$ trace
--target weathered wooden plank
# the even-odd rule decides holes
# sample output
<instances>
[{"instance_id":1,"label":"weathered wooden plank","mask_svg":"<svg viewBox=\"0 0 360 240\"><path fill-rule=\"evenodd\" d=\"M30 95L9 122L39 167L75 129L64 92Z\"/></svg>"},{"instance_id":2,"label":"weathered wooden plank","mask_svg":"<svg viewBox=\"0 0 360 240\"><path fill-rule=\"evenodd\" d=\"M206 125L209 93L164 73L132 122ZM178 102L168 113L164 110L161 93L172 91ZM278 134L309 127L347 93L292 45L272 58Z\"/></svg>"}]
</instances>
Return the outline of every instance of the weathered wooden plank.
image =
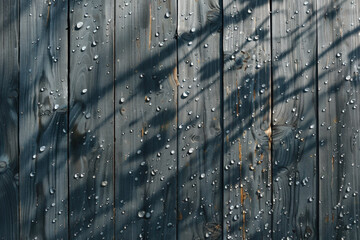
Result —
<instances>
[{"instance_id":1,"label":"weathered wooden plank","mask_svg":"<svg viewBox=\"0 0 360 240\"><path fill-rule=\"evenodd\" d=\"M177 167L176 156L177 145L176 120L177 86L176 53L176 10L177 4L175 0L159 1L146 0L140 1L119 2L116 8L116 80L115 105L116 127L116 199L115 203L116 211L116 239L175 239L176 235L176 171Z\"/></svg>"},{"instance_id":2,"label":"weathered wooden plank","mask_svg":"<svg viewBox=\"0 0 360 240\"><path fill-rule=\"evenodd\" d=\"M270 19L269 15L270 5L269 1L253 1L249 2L233 1L225 1L224 6L224 91L224 127L225 131L224 146L224 229L224 239L262 239L271 237L271 217L269 213L271 206L271 164L270 160L271 134L271 114L270 110L271 100L271 93L270 80L271 76L270 53Z\"/></svg>"},{"instance_id":3,"label":"weathered wooden plank","mask_svg":"<svg viewBox=\"0 0 360 240\"><path fill-rule=\"evenodd\" d=\"M358 194L360 190L359 170L360 162L360 147L358 139L360 126L360 112L358 106L358 98L360 87L359 83L360 77L359 73L360 65L360 41L359 37L360 27L360 1L340 1L320 0L318 4L318 41L319 63L318 67L319 105L319 172L320 178L319 195L319 232L321 238L334 239L360 239L359 219L360 207Z\"/></svg>"},{"instance_id":4,"label":"weathered wooden plank","mask_svg":"<svg viewBox=\"0 0 360 240\"><path fill-rule=\"evenodd\" d=\"M1 138L0 145L0 213L0 239L19 239L19 217L18 206L19 202L18 191L18 173L19 169L18 142L18 105L19 63L18 55L19 51L19 27L18 1L5 0L0 2L0 45L1 49L0 60L0 134Z\"/></svg>"},{"instance_id":5,"label":"weathered wooden plank","mask_svg":"<svg viewBox=\"0 0 360 240\"><path fill-rule=\"evenodd\" d=\"M68 193L67 184L68 180L67 155L67 108L67 95L68 91L67 80L68 53L67 40L67 27L68 5L67 1L34 1L20 0L20 51L19 118L20 172L20 239L67 239L68 233L67 229L68 211L67 201Z\"/></svg>"},{"instance_id":6,"label":"weathered wooden plank","mask_svg":"<svg viewBox=\"0 0 360 240\"><path fill-rule=\"evenodd\" d=\"M113 42L114 20L114 5L113 1L97 0L86 2L79 0L70 2L70 103L69 163L70 223L70 237L76 239L112 239L114 235L113 209L114 193L113 182L114 123L113 119L114 99Z\"/></svg>"},{"instance_id":7,"label":"weathered wooden plank","mask_svg":"<svg viewBox=\"0 0 360 240\"><path fill-rule=\"evenodd\" d=\"M271 89L270 85L271 75L270 16L270 2L266 0L246 1L225 0L224 5L224 34L223 38L224 52L224 132L224 228L223 239L265 239L271 237L271 216L269 212L271 208L271 141L270 137L271 131Z\"/></svg>"},{"instance_id":8,"label":"weathered wooden plank","mask_svg":"<svg viewBox=\"0 0 360 240\"><path fill-rule=\"evenodd\" d=\"M179 82L178 109L178 215L178 239L202 239L209 237L216 239L222 236L222 128L222 61L221 57L222 47L221 41L222 11L219 0L201 0L197 1L178 1L178 60Z\"/></svg>"},{"instance_id":9,"label":"weathered wooden plank","mask_svg":"<svg viewBox=\"0 0 360 240\"><path fill-rule=\"evenodd\" d=\"M273 84L273 165L273 239L285 238L298 239L317 239L317 234L317 159L316 154L317 150L316 139L317 126L316 83L316 5L315 1L272 1L272 28Z\"/></svg>"}]
</instances>

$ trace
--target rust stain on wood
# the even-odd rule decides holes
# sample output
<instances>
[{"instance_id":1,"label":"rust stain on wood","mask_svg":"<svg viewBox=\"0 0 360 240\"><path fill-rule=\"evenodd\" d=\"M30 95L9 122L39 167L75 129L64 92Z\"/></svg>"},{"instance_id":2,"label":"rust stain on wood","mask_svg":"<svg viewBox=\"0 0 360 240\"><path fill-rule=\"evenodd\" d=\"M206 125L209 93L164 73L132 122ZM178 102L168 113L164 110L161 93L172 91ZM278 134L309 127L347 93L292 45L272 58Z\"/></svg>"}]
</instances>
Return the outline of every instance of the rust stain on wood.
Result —
<instances>
[{"instance_id":1,"label":"rust stain on wood","mask_svg":"<svg viewBox=\"0 0 360 240\"><path fill-rule=\"evenodd\" d=\"M166 122L163 124L161 124L161 131L167 131L169 127L170 123L168 120L167 122Z\"/></svg>"},{"instance_id":2,"label":"rust stain on wood","mask_svg":"<svg viewBox=\"0 0 360 240\"><path fill-rule=\"evenodd\" d=\"M245 226L246 214L244 209L242 212L243 223L242 226L242 236L244 240L246 238L245 231ZM243 207L245 199L246 199L246 194L244 194L244 191L242 186L240 189L241 200L240 198L241 202L241 206Z\"/></svg>"},{"instance_id":3,"label":"rust stain on wood","mask_svg":"<svg viewBox=\"0 0 360 240\"><path fill-rule=\"evenodd\" d=\"M239 143L238 144L239 155L238 156L240 163L241 164L242 158L242 151L241 153L242 147L240 141L240 139L238 139ZM240 166L241 169L241 165L240 164Z\"/></svg>"},{"instance_id":4,"label":"rust stain on wood","mask_svg":"<svg viewBox=\"0 0 360 240\"><path fill-rule=\"evenodd\" d=\"M179 84L177 76L177 67L175 66L173 70L173 78L176 84L176 86L179 86Z\"/></svg>"},{"instance_id":5,"label":"rust stain on wood","mask_svg":"<svg viewBox=\"0 0 360 240\"><path fill-rule=\"evenodd\" d=\"M183 216L181 212L179 210L178 212L178 220L183 220Z\"/></svg>"},{"instance_id":6,"label":"rust stain on wood","mask_svg":"<svg viewBox=\"0 0 360 240\"><path fill-rule=\"evenodd\" d=\"M49 1L50 4L48 4L48 8L47 15L46 23L48 23L50 15L50 8L51 1Z\"/></svg>"},{"instance_id":7,"label":"rust stain on wood","mask_svg":"<svg viewBox=\"0 0 360 240\"><path fill-rule=\"evenodd\" d=\"M270 152L271 152L272 140L272 129L270 124L268 128L269 129L267 129L264 131L266 135L267 135L269 140L268 141L268 147ZM271 157L270 155L269 157Z\"/></svg>"}]
</instances>

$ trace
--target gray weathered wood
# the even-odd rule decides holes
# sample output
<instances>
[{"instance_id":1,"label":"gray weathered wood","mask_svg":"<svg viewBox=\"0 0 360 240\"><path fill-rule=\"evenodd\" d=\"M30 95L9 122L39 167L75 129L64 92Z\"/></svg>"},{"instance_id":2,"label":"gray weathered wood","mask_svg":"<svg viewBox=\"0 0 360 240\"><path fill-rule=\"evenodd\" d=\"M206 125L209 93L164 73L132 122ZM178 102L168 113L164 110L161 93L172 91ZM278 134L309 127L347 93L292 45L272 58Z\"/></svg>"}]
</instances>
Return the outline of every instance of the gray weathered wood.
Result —
<instances>
[{"instance_id":1,"label":"gray weathered wood","mask_svg":"<svg viewBox=\"0 0 360 240\"><path fill-rule=\"evenodd\" d=\"M178 239L202 239L209 237L216 239L222 236L222 109L221 105L222 99L222 81L221 36L222 18L220 0L201 0L197 1L178 1L178 60L179 82L178 107L178 217Z\"/></svg>"},{"instance_id":2,"label":"gray weathered wood","mask_svg":"<svg viewBox=\"0 0 360 240\"><path fill-rule=\"evenodd\" d=\"M19 202L18 193L18 173L19 169L18 142L18 107L19 61L18 57L19 49L19 27L18 1L5 0L0 2L0 45L1 49L0 60L0 134L1 138L0 145L0 210L0 239L19 239L19 217L18 206Z\"/></svg>"},{"instance_id":3,"label":"gray weathered wood","mask_svg":"<svg viewBox=\"0 0 360 240\"><path fill-rule=\"evenodd\" d=\"M67 79L68 53L67 23L68 1L32 1L20 0L20 49L19 122L20 168L20 239L67 239L68 233L67 229L68 211L67 202L68 198L67 173L67 96L68 92Z\"/></svg>"},{"instance_id":4,"label":"gray weathered wood","mask_svg":"<svg viewBox=\"0 0 360 240\"><path fill-rule=\"evenodd\" d=\"M224 89L224 162L224 239L265 239L271 237L271 215L269 215L271 198L271 113L270 109L271 103L271 89L270 82L271 78L270 15L270 2L266 0L248 1L237 1L225 0L224 5Z\"/></svg>"},{"instance_id":5,"label":"gray weathered wood","mask_svg":"<svg viewBox=\"0 0 360 240\"><path fill-rule=\"evenodd\" d=\"M0 239L286 239L360 239L359 169L360 165L360 112L357 99L360 89L360 0L203 0L81 1L56 0L50 1L5 0L0 2L0 200Z\"/></svg>"},{"instance_id":6,"label":"gray weathered wood","mask_svg":"<svg viewBox=\"0 0 360 240\"><path fill-rule=\"evenodd\" d=\"M285 238L298 239L317 239L317 185L318 177L317 173L316 140L317 127L316 84L316 5L315 1L292 1L272 1L272 25L273 87L273 149L272 153L273 167L273 239Z\"/></svg>"},{"instance_id":7,"label":"gray weathered wood","mask_svg":"<svg viewBox=\"0 0 360 240\"><path fill-rule=\"evenodd\" d=\"M176 157L177 141L176 126L177 81L176 58L176 12L177 2L173 0L162 1L144 0L145 1L120 2L116 7L116 90L115 94L116 138L116 187L116 239L176 239L176 170L177 166Z\"/></svg>"},{"instance_id":8,"label":"gray weathered wood","mask_svg":"<svg viewBox=\"0 0 360 240\"><path fill-rule=\"evenodd\" d=\"M360 114L358 100L360 87L359 83L360 55L360 41L359 37L360 27L360 1L354 1L346 0L340 1L320 0L318 4L318 45L319 63L318 67L319 107L319 173L320 177L319 202L319 232L321 239L325 236L329 239L360 239L359 221L360 207L358 194L360 190L359 170L360 162L360 147L358 139L360 127Z\"/></svg>"},{"instance_id":9,"label":"gray weathered wood","mask_svg":"<svg viewBox=\"0 0 360 240\"><path fill-rule=\"evenodd\" d=\"M114 5L112 1L99 0L87 2L80 1L71 1L70 8L70 100L69 166L70 223L70 237L76 239L110 239L114 238L113 205L114 197L113 178L114 124L113 117L114 97L113 79L114 73L113 68Z\"/></svg>"}]
</instances>

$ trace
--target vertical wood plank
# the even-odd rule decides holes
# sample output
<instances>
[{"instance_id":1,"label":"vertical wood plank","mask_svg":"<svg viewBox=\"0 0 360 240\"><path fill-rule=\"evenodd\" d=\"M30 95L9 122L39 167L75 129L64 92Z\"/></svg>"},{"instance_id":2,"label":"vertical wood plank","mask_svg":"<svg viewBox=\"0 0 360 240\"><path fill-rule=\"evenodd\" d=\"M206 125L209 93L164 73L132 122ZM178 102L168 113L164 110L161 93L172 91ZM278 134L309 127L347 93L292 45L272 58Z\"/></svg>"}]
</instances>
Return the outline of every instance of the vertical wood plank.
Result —
<instances>
[{"instance_id":1,"label":"vertical wood plank","mask_svg":"<svg viewBox=\"0 0 360 240\"><path fill-rule=\"evenodd\" d=\"M1 138L0 145L0 203L0 239L19 239L19 215L18 177L19 165L18 146L18 108L19 60L18 56L19 50L19 6L18 1L11 1L7 0L0 2L0 45L1 49L0 60L0 134Z\"/></svg>"},{"instance_id":2,"label":"vertical wood plank","mask_svg":"<svg viewBox=\"0 0 360 240\"><path fill-rule=\"evenodd\" d=\"M302 239L317 239L317 155L317 144L316 140L317 126L316 67L316 1L297 1L272 1L272 20L273 92L273 177L273 239L283 238Z\"/></svg>"},{"instance_id":3,"label":"vertical wood plank","mask_svg":"<svg viewBox=\"0 0 360 240\"><path fill-rule=\"evenodd\" d=\"M71 1L70 8L70 102L69 170L70 216L70 237L76 239L92 238L97 239L112 239L114 235L113 211L114 199L113 177L114 126L113 113L114 101L113 42L114 20L114 1L96 0L86 2L80 1Z\"/></svg>"},{"instance_id":4,"label":"vertical wood plank","mask_svg":"<svg viewBox=\"0 0 360 240\"><path fill-rule=\"evenodd\" d=\"M224 239L265 239L271 236L271 182L271 88L270 84L271 78L270 13L270 2L266 0L246 1L225 0L224 5L224 90L224 170Z\"/></svg>"},{"instance_id":5,"label":"vertical wood plank","mask_svg":"<svg viewBox=\"0 0 360 240\"><path fill-rule=\"evenodd\" d=\"M179 84L178 107L178 188L178 239L202 239L206 238L217 239L222 235L222 132L222 64L221 53L222 49L221 42L222 15L221 2L217 0L201 0L197 1L178 1L178 56Z\"/></svg>"},{"instance_id":6,"label":"vertical wood plank","mask_svg":"<svg viewBox=\"0 0 360 240\"><path fill-rule=\"evenodd\" d=\"M318 35L319 71L318 75L319 97L319 172L320 176L319 217L319 225L320 237L327 236L328 239L356 239L360 238L359 221L360 207L358 194L360 190L359 170L360 162L360 147L358 139L359 134L360 112L358 106L358 98L360 87L359 83L360 77L359 73L360 65L360 41L359 37L360 25L360 1L340 1L320 0L318 4Z\"/></svg>"},{"instance_id":7,"label":"vertical wood plank","mask_svg":"<svg viewBox=\"0 0 360 240\"><path fill-rule=\"evenodd\" d=\"M67 199L68 195L67 154L67 119L68 111L67 96L68 92L67 79L68 54L67 37L67 31L68 1L34 1L20 0L20 82L19 115L20 173L20 239L67 239L68 235L67 227L68 213Z\"/></svg>"},{"instance_id":8,"label":"vertical wood plank","mask_svg":"<svg viewBox=\"0 0 360 240\"><path fill-rule=\"evenodd\" d=\"M176 24L177 2L173 0L161 1L146 0L142 1L119 1L116 7L116 75L115 109L116 123L116 203L116 239L176 239L176 172L177 164L176 160L177 138L176 126L177 88L176 45Z\"/></svg>"}]
</instances>

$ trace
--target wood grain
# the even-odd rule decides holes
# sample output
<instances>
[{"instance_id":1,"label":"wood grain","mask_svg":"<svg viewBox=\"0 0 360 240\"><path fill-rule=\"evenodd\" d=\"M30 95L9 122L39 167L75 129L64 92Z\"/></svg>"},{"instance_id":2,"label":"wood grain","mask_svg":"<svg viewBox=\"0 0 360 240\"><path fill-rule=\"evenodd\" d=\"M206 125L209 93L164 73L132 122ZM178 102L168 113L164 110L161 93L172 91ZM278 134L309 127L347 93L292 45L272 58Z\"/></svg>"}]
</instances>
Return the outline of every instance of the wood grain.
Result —
<instances>
[{"instance_id":1,"label":"wood grain","mask_svg":"<svg viewBox=\"0 0 360 240\"><path fill-rule=\"evenodd\" d=\"M271 96L271 58L270 35L270 1L257 0L259 1L224 1L224 89L224 156L224 230L223 239L269 239L271 235L271 215L269 215L271 208Z\"/></svg>"},{"instance_id":2,"label":"wood grain","mask_svg":"<svg viewBox=\"0 0 360 240\"><path fill-rule=\"evenodd\" d=\"M19 5L18 1L0 1L0 44L1 48L0 61L0 134L1 138L0 145L0 213L0 239L19 239L19 216L18 207L19 203L18 188L18 173L19 169L18 142L18 108L19 60L18 56L19 52L19 16L18 9Z\"/></svg>"},{"instance_id":3,"label":"wood grain","mask_svg":"<svg viewBox=\"0 0 360 240\"><path fill-rule=\"evenodd\" d=\"M201 0L197 1L178 1L178 60L179 82L178 107L178 197L178 239L202 239L206 238L215 239L221 238L222 232L222 110L222 64L222 47L221 40L222 14L220 0Z\"/></svg>"},{"instance_id":4,"label":"wood grain","mask_svg":"<svg viewBox=\"0 0 360 240\"><path fill-rule=\"evenodd\" d=\"M68 123L67 118L68 111L67 98L68 91L67 80L68 53L67 22L67 1L42 1L32 2L20 0L20 59L19 112L20 175L20 239L67 239L68 200L67 136Z\"/></svg>"},{"instance_id":5,"label":"wood grain","mask_svg":"<svg viewBox=\"0 0 360 240\"><path fill-rule=\"evenodd\" d=\"M114 189L113 185L114 159L113 155L114 147L114 117L113 113L114 103L114 78L113 56L114 16L114 3L105 0L87 1L71 1L70 6L70 109L69 160L70 225L70 238L75 239L110 239L114 238Z\"/></svg>"},{"instance_id":6,"label":"wood grain","mask_svg":"<svg viewBox=\"0 0 360 240\"><path fill-rule=\"evenodd\" d=\"M176 11L177 4L175 0L159 1L145 0L143 1L121 2L116 7L116 90L115 94L116 138L116 149L115 153L116 165L115 189L116 193L116 233L117 239L176 239L176 199L177 139L176 125L177 115L177 83L176 52Z\"/></svg>"},{"instance_id":7,"label":"wood grain","mask_svg":"<svg viewBox=\"0 0 360 240\"><path fill-rule=\"evenodd\" d=\"M359 132L360 114L358 106L360 57L360 41L359 37L360 25L359 19L360 14L359 1L334 1L324 0L318 2L318 35L319 71L318 75L319 95L319 177L320 181L319 198L319 236L325 236L329 239L358 239L360 235L359 225L358 225L360 209L358 193L360 189L359 172L360 157L360 147L358 139Z\"/></svg>"},{"instance_id":8,"label":"wood grain","mask_svg":"<svg viewBox=\"0 0 360 240\"><path fill-rule=\"evenodd\" d=\"M316 140L317 126L316 63L316 1L272 1L272 27L273 85L274 92L273 97L273 176L273 239L283 238L302 239L317 239L317 183L318 179L317 170L317 149Z\"/></svg>"},{"instance_id":9,"label":"wood grain","mask_svg":"<svg viewBox=\"0 0 360 240\"><path fill-rule=\"evenodd\" d=\"M98 0L52 1L2 0L0 4L0 158L0 239L288 239L360 239L359 169L360 149L359 140L360 113L358 102L360 75L360 15L359 0L200 0L192 1L172 0L112 1Z\"/></svg>"}]
</instances>

